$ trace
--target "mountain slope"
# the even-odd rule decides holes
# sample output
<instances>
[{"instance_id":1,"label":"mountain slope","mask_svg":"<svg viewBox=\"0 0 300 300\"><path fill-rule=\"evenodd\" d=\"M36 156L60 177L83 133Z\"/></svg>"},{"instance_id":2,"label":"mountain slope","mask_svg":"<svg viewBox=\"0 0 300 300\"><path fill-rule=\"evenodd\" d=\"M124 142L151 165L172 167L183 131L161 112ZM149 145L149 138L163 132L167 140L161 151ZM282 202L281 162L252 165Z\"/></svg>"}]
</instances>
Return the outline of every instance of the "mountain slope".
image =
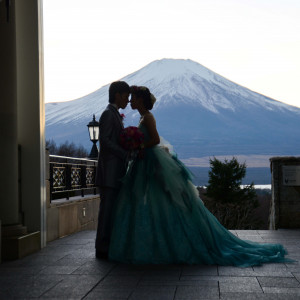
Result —
<instances>
[{"instance_id":1,"label":"mountain slope","mask_svg":"<svg viewBox=\"0 0 300 300\"><path fill-rule=\"evenodd\" d=\"M170 142L174 147L180 158L198 157L218 155L251 154L282 155L291 155L299 153L300 139L298 132L300 125L300 109L261 95L230 81L195 62L190 60L163 59L155 61L122 79L132 85L146 85L156 97L157 101L153 109L160 135ZM108 97L108 85L80 99L62 103L52 103L46 104L46 133L47 139L53 138L58 143L68 140L83 144L88 150L91 146L86 125L91 121L93 113L98 118L107 105ZM126 116L125 125L136 125L139 117L137 111L132 111L129 105L124 112Z\"/></svg>"}]
</instances>

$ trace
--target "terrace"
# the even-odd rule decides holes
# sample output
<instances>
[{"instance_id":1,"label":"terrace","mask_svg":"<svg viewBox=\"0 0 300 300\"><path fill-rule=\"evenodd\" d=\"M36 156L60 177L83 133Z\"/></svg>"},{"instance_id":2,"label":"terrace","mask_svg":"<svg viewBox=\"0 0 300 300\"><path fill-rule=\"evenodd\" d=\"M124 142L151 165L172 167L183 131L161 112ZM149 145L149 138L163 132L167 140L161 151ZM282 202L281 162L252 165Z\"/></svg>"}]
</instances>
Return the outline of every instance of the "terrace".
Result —
<instances>
[{"instance_id":1,"label":"terrace","mask_svg":"<svg viewBox=\"0 0 300 300\"><path fill-rule=\"evenodd\" d=\"M4 261L0 266L0 299L33 299L37 298L46 299L137 299L189 299L300 299L300 262L289 264L266 264L262 266L243 268L228 266L182 265L127 265L105 260L96 259L94 246L100 198L95 183L95 176L97 161L93 160L55 156L46 154L46 204L47 224L46 228L47 246L31 254L24 245L19 248L20 252L12 261ZM289 257L300 261L300 229L279 229L277 230L231 230L234 234L244 239L262 243L282 243L289 252ZM275 217L275 209L271 210L270 219L285 221L291 213L281 214L279 219ZM289 193L289 207L297 207L299 196L295 195L295 205L291 201L294 197ZM274 195L273 207L280 207ZM278 174L273 169L273 182ZM279 163L286 163L286 159L280 158ZM273 160L278 163L277 159Z\"/></svg>"},{"instance_id":2,"label":"terrace","mask_svg":"<svg viewBox=\"0 0 300 300\"><path fill-rule=\"evenodd\" d=\"M98 209L100 200L95 182L96 161L92 160L46 155L46 197L47 225L46 230L47 246L29 256L24 246L20 247L19 259L3 262L0 266L0 299L49 299L134 299L166 299L170 300L189 299L300 299L300 266L299 262L291 264L266 264L262 266L243 268L228 266L182 265L128 265L95 258L95 241ZM290 257L300 261L300 229L279 229L277 230L231 230L234 234L244 239L262 243L282 243L288 251Z\"/></svg>"}]
</instances>

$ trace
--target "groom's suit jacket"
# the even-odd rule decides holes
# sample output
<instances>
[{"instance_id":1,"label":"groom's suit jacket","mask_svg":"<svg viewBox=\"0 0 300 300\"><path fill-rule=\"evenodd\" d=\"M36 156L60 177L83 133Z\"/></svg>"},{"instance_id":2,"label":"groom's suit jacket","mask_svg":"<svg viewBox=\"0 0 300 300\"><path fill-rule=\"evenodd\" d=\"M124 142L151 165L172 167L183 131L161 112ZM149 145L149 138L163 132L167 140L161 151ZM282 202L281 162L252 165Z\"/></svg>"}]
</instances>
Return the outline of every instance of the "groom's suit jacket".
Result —
<instances>
[{"instance_id":1,"label":"groom's suit jacket","mask_svg":"<svg viewBox=\"0 0 300 300\"><path fill-rule=\"evenodd\" d=\"M126 164L127 152L120 146L119 142L121 133L123 129L123 124L122 119L117 109L112 105L110 103L100 117L99 126L100 133L99 134L99 138L100 150L98 160L98 165L96 179L96 184L101 187L107 187L119 189L121 185L120 179L125 175L126 169Z\"/></svg>"}]
</instances>

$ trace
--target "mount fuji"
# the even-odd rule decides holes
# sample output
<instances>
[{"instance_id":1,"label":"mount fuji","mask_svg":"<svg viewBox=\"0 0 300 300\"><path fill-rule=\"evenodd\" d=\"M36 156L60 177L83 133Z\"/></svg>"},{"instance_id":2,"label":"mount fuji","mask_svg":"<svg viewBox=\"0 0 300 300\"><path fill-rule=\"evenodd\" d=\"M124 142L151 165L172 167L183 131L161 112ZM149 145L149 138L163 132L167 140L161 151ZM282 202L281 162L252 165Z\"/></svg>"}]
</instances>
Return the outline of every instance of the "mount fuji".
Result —
<instances>
[{"instance_id":1,"label":"mount fuji","mask_svg":"<svg viewBox=\"0 0 300 300\"><path fill-rule=\"evenodd\" d=\"M174 150L180 159L200 158L207 156L238 155L246 156L257 155L273 156L278 155L299 155L300 143L300 108L294 107L272 99L241 86L217 74L192 60L174 59L163 59L152 62L141 69L121 79L125 81L130 85L146 85L155 96L157 100L152 111L157 121L157 127L160 135L173 145ZM46 104L46 139L52 139L57 143L61 143L67 140L76 144L81 144L89 150L92 146L88 134L87 125L92 119L94 113L98 119L108 103L108 92L109 84L84 97L68 102ZM125 116L125 126L137 125L139 117L137 111L132 111L129 104L124 111Z\"/></svg>"}]
</instances>

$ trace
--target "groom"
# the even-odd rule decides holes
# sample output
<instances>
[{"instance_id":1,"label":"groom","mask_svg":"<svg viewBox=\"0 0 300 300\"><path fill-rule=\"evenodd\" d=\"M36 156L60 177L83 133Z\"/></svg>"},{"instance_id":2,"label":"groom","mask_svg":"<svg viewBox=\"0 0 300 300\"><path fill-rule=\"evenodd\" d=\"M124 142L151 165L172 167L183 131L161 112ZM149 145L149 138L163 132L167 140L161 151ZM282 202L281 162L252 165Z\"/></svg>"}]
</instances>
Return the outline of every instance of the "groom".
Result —
<instances>
[{"instance_id":1,"label":"groom","mask_svg":"<svg viewBox=\"0 0 300 300\"><path fill-rule=\"evenodd\" d=\"M100 151L98 159L98 163L96 179L96 183L100 188L100 207L98 219L98 224L95 248L96 248L96 258L107 258L112 227L112 216L114 207L121 185L120 179L125 175L128 152L119 145L119 139L121 131L124 129L122 118L118 111L119 107L123 109L128 105L130 90L129 85L123 81L112 82L109 88L109 104L102 114L99 123L100 133L99 135Z\"/></svg>"}]
</instances>

